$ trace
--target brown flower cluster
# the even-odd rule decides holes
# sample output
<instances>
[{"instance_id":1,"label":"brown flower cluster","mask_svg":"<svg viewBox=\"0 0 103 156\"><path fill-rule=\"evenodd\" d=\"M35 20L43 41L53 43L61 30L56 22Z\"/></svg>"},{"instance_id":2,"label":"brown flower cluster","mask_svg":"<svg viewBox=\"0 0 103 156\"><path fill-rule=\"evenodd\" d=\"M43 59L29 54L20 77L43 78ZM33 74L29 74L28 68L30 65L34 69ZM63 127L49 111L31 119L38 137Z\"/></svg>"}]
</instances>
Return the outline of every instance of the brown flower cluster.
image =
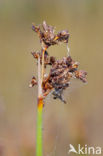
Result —
<instances>
[{"instance_id":1,"label":"brown flower cluster","mask_svg":"<svg viewBox=\"0 0 103 156\"><path fill-rule=\"evenodd\" d=\"M58 44L60 42L68 43L69 35L68 31L66 30L61 31L56 34L54 33L55 31L54 27L53 27L49 25L46 25L48 24L44 21L42 25L38 25L37 27L34 23L32 26L33 31L35 31L38 35L40 39L41 44L42 42L43 47L46 47L47 48L52 45Z\"/></svg>"},{"instance_id":2,"label":"brown flower cluster","mask_svg":"<svg viewBox=\"0 0 103 156\"><path fill-rule=\"evenodd\" d=\"M47 65L51 65L55 63L54 62L56 61L56 58L53 56L49 56L47 51L45 51L44 56L44 67L46 68ZM38 59L39 55L40 57L40 62L42 65L42 50L40 54L40 52L31 52L31 53L35 59Z\"/></svg>"},{"instance_id":3,"label":"brown flower cluster","mask_svg":"<svg viewBox=\"0 0 103 156\"><path fill-rule=\"evenodd\" d=\"M45 74L44 77L42 84L43 97L45 98L50 92L52 92L53 98L56 99L58 98L65 103L66 103L62 95L64 90L69 87L71 78L75 78L80 79L83 83L87 82L86 78L87 72L86 72L82 70L78 70L79 63L73 60L72 60L71 56L63 57L63 58L59 60L57 59L53 56L49 56L48 52L46 51L45 50L44 57L44 66L46 69L47 65L50 65L51 67L49 74ZM56 35L54 35L54 30L52 26L48 26L44 21L42 26L44 31L42 32L40 28L40 26L34 26L33 24L33 30L38 33L41 41L42 42L47 46L53 45L58 43L59 41L68 42L69 35L67 31L62 31ZM39 56L40 58L40 62L42 66L42 56L43 50L40 51L42 52L32 52L33 57L37 60ZM32 87L37 84L36 78L34 77L33 77L31 82L30 87ZM58 39L54 39L58 37Z\"/></svg>"},{"instance_id":4,"label":"brown flower cluster","mask_svg":"<svg viewBox=\"0 0 103 156\"><path fill-rule=\"evenodd\" d=\"M56 60L55 57L51 56L51 58L46 51L44 59L45 65L45 69L46 67L46 65L51 65L50 73L47 75L45 75L42 86L43 86L43 95L44 97L48 95L51 91L52 90L53 90L52 94L54 95L54 99L58 98L62 100L65 104L66 103L62 96L63 90L65 90L68 86L69 88L71 78L77 78L81 80L85 83L86 82L87 82L86 78L87 72L86 72L82 70L78 70L78 67L79 63L72 60L71 56L64 57L60 60ZM32 53L35 59L39 58L36 56L40 55L41 60L42 59L42 55L38 52L34 52ZM34 85L38 83L36 83L36 79L34 79L34 76L31 82L32 86L34 86Z\"/></svg>"}]
</instances>

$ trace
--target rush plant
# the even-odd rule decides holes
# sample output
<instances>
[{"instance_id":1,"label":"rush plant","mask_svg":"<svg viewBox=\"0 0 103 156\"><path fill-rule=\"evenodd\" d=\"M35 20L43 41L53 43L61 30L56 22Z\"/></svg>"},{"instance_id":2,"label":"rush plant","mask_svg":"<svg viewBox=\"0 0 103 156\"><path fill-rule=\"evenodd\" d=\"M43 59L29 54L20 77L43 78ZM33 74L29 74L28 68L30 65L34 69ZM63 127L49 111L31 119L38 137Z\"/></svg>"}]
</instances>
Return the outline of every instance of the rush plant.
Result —
<instances>
[{"instance_id":1,"label":"rush plant","mask_svg":"<svg viewBox=\"0 0 103 156\"><path fill-rule=\"evenodd\" d=\"M42 142L43 141L42 134L42 124L43 118L42 120L43 108L46 96L51 92L53 96L53 99L60 99L63 103L67 103L66 102L63 96L63 91L70 86L70 82L71 78L75 78L79 79L83 82L85 83L87 81L86 78L87 72L86 72L82 70L78 70L79 63L73 60L71 56L69 55L69 51L68 44L69 34L67 30L63 30L59 32L56 35L54 32L54 27L53 27L49 25L44 21L42 25L38 25L32 24L32 27L33 31L37 33L40 40L41 48L42 46L41 51L35 51L31 53L36 60L37 60L38 72L38 81L34 75L30 84L30 87L32 87L36 85L38 85L38 89L37 108L37 121L36 140L36 156L41 156L43 155L43 151ZM49 54L47 51L50 46L60 44L58 43L62 42L66 45L68 53L68 55L59 60L60 59L57 59L53 56L49 56ZM49 73L46 72L46 70L47 66L51 66Z\"/></svg>"}]
</instances>

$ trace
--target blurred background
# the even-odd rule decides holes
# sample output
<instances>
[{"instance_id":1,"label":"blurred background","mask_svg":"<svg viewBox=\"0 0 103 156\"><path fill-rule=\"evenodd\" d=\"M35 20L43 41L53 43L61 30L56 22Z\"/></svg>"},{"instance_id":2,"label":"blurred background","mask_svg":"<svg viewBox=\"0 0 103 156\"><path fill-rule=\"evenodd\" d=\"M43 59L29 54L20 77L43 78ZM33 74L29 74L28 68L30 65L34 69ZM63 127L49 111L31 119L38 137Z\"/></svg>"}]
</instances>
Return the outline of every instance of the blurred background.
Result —
<instances>
[{"instance_id":1,"label":"blurred background","mask_svg":"<svg viewBox=\"0 0 103 156\"><path fill-rule=\"evenodd\" d=\"M39 24L46 20L48 24L56 26L56 31L59 31L63 29L68 29L70 34L69 46L70 48L70 53L74 60L80 62L80 69L85 69L88 73L88 82L85 86L82 82L76 80L71 83L71 87L64 94L67 104L63 104L60 100L53 100L51 94L47 97L43 114L43 144L44 156L68 156L69 144L73 144L76 148L78 144L92 146L98 146L103 147L103 73L102 69L103 63L103 0L77 0L79 1L71 0L21 0L0 0L0 156L34 156L35 154L36 125L37 95L37 87L30 89L28 86L33 75L37 76L37 68L36 63L30 53L32 50L40 50L40 45L38 36L31 30L32 22ZM57 58L61 58L66 55L67 51L65 45L62 44L58 46L49 47L49 53Z\"/></svg>"}]
</instances>

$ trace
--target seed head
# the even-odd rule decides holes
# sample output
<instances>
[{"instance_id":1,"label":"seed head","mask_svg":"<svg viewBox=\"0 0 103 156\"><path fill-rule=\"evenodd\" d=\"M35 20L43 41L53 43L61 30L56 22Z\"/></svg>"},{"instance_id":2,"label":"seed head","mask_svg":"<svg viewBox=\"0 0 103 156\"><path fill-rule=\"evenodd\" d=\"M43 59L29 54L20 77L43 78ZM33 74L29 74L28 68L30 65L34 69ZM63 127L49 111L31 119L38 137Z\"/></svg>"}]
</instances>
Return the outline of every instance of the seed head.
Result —
<instances>
[{"instance_id":1,"label":"seed head","mask_svg":"<svg viewBox=\"0 0 103 156\"><path fill-rule=\"evenodd\" d=\"M69 88L71 79L75 78L80 79L83 83L87 82L86 75L87 77L87 72L86 72L82 70L78 70L79 64L78 62L73 60L71 56L63 57L63 58L59 60L57 59L53 56L49 56L48 52L43 50L46 49L49 47L49 46L58 44L59 42L68 43L69 35L68 31L67 30L63 30L55 34L55 30L53 26L47 25L46 21L44 21L42 25L38 25L37 27L34 23L32 26L33 31L37 33L40 39L40 40L42 47L41 51L33 52L31 53L35 59L39 60L38 59L40 56L40 63L42 66L42 60L44 59L44 63L44 67L47 68L48 64L50 67L49 74L46 74L45 72L44 77L42 83L42 90L44 99L52 90L53 99L59 99L63 102L66 103L63 96L63 91L68 88ZM33 77L29 87L34 87L32 86L37 85L37 82L35 77ZM43 51L44 53L44 58L43 57ZM46 73L46 69L45 68L45 71Z\"/></svg>"}]
</instances>

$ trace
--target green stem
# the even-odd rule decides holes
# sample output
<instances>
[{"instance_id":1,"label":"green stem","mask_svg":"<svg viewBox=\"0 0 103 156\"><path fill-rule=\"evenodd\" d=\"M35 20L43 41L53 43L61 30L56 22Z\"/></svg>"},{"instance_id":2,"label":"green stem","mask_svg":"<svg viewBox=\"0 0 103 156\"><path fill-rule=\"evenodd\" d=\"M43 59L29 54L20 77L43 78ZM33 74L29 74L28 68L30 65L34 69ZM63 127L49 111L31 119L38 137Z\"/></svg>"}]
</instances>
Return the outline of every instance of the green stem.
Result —
<instances>
[{"instance_id":1,"label":"green stem","mask_svg":"<svg viewBox=\"0 0 103 156\"><path fill-rule=\"evenodd\" d=\"M43 154L42 139L42 122L43 118L42 120L43 110L43 105L42 90L41 80L41 76L40 72L41 74L40 63L40 56L38 59L38 98L37 113L37 129L36 134L37 132L36 137L36 156L42 156Z\"/></svg>"},{"instance_id":2,"label":"green stem","mask_svg":"<svg viewBox=\"0 0 103 156\"><path fill-rule=\"evenodd\" d=\"M36 156L42 156L43 155L42 142L42 122L43 108L43 99L38 99L38 103L37 116L37 135L35 136L37 136L36 140L37 138L36 147Z\"/></svg>"}]
</instances>

